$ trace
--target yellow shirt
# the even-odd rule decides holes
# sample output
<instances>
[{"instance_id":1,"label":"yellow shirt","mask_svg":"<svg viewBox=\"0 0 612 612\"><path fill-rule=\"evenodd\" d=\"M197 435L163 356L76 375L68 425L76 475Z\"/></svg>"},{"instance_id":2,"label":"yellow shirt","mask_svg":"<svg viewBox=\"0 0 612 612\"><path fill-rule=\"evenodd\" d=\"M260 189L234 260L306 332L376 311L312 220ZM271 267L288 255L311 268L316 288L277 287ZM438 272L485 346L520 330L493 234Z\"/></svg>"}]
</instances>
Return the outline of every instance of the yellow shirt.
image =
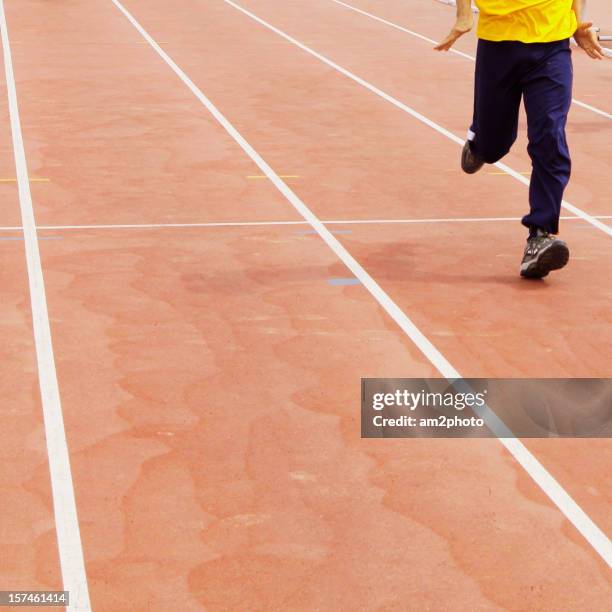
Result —
<instances>
[{"instance_id":1,"label":"yellow shirt","mask_svg":"<svg viewBox=\"0 0 612 612\"><path fill-rule=\"evenodd\" d=\"M572 8L572 0L475 0L480 12L477 34L479 38L492 41L512 40L526 43L543 42L551 42L566 39L573 35L577 26L576 16Z\"/></svg>"}]
</instances>

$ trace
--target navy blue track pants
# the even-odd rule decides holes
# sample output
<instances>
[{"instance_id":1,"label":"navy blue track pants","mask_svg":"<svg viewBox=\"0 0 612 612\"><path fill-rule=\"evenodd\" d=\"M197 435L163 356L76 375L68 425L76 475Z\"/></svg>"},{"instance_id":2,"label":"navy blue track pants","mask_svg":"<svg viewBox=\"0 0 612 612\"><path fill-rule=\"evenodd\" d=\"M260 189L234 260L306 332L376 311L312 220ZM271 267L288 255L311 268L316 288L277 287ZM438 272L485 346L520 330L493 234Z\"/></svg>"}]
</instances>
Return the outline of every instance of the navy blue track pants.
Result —
<instances>
[{"instance_id":1,"label":"navy blue track pants","mask_svg":"<svg viewBox=\"0 0 612 612\"><path fill-rule=\"evenodd\" d=\"M547 43L524 43L516 41L495 42L479 40L476 63L474 116L469 135L472 149L488 163L495 163L508 153L517 136L520 102L523 97L528 123L528 152L533 163L529 193L530 213L521 220L525 226L557 234L563 193L570 177L571 163L565 132L565 128L572 97L573 72L569 40Z\"/></svg>"}]
</instances>

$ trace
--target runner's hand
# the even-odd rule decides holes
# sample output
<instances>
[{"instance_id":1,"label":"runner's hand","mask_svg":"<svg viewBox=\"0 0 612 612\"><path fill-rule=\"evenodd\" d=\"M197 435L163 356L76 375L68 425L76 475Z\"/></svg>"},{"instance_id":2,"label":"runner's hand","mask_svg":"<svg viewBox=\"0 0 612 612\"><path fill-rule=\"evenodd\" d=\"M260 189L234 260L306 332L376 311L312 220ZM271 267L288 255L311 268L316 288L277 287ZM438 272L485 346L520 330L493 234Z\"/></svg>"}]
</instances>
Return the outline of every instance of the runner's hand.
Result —
<instances>
[{"instance_id":1,"label":"runner's hand","mask_svg":"<svg viewBox=\"0 0 612 612\"><path fill-rule=\"evenodd\" d=\"M598 41L596 32L592 30L593 22L584 22L579 24L574 36L576 42L592 59L603 59L605 55L603 50Z\"/></svg>"},{"instance_id":2,"label":"runner's hand","mask_svg":"<svg viewBox=\"0 0 612 612\"><path fill-rule=\"evenodd\" d=\"M458 18L450 33L448 35L444 40L434 47L435 50L440 51L448 51L460 37L472 29L474 20L471 13L470 16L466 18Z\"/></svg>"}]
</instances>

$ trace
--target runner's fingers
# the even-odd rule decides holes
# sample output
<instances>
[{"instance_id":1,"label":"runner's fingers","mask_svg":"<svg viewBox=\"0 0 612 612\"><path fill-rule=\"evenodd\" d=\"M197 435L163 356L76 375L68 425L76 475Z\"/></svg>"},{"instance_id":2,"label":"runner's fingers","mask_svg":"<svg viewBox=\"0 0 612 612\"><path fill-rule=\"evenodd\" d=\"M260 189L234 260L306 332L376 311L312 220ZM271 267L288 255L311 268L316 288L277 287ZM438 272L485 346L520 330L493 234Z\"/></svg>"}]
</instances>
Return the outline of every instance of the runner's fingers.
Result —
<instances>
[{"instance_id":1,"label":"runner's fingers","mask_svg":"<svg viewBox=\"0 0 612 612\"><path fill-rule=\"evenodd\" d=\"M600 52L597 48L593 47L590 47L587 52L593 59L603 59L603 53Z\"/></svg>"},{"instance_id":2,"label":"runner's fingers","mask_svg":"<svg viewBox=\"0 0 612 612\"><path fill-rule=\"evenodd\" d=\"M450 49L450 48L459 36L455 34L455 29L440 43L434 47L437 50L442 50L446 51Z\"/></svg>"},{"instance_id":3,"label":"runner's fingers","mask_svg":"<svg viewBox=\"0 0 612 612\"><path fill-rule=\"evenodd\" d=\"M596 59L603 59L604 55L603 49L602 48L598 43L594 43L586 49L588 54L593 58Z\"/></svg>"},{"instance_id":4,"label":"runner's fingers","mask_svg":"<svg viewBox=\"0 0 612 612\"><path fill-rule=\"evenodd\" d=\"M596 52L602 59L604 56L604 50L597 40L596 42L595 40L594 47Z\"/></svg>"}]
</instances>

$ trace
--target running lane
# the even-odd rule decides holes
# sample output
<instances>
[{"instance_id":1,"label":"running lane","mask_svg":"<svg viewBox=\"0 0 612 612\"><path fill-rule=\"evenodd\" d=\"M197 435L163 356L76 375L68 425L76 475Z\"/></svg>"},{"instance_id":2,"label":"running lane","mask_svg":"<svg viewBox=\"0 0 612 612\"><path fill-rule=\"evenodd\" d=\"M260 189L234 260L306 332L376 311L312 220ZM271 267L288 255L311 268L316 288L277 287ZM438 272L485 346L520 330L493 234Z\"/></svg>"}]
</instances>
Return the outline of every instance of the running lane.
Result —
<instances>
[{"instance_id":1,"label":"running lane","mask_svg":"<svg viewBox=\"0 0 612 612\"><path fill-rule=\"evenodd\" d=\"M43 251L69 437L79 441L72 458L94 609L228 609L399 608L409 600L421 609L436 608L441 583L459 606L471 609L511 607L518 589L529 606L545 599L556 609L571 597L578 607L604 602L607 587L599 560L493 440L474 443L430 441L412 445L409 465L404 444L359 441L357 411L360 375L432 375L432 369L360 287L335 285L327 281L348 276L346 270L308 229L288 226L270 229L63 230L63 240ZM90 195L81 181L65 182L66 199L43 201L44 222L139 222L146 211L147 221L222 218L216 206L207 207L209 181L169 210L162 189L181 194L185 177L175 165L154 188L146 191L148 163L115 164L121 146L107 154L107 130L134 152L168 145L171 157L182 155L183 138L174 139L178 117L130 114L125 106L183 105L190 114L183 136L210 119L154 53L137 46L140 39L110 3L72 7L62 18L41 19L29 47L26 39L32 27L21 10L9 12L9 24L26 45L15 60L24 121L26 145L44 168L49 158L65 176L87 167L78 154L66 154L50 125L37 122L39 90L57 103L53 121L76 133L70 151L83 154L95 146L104 190ZM337 79L275 44L275 53L294 73L250 74L265 37L253 41L253 27L216 3L201 21L194 18L193 4L181 3L169 13L166 4L133 2L151 28L177 38L194 36L184 47L160 35L158 39L184 55L182 64L256 144L280 172L299 176L294 187L301 195L318 189L319 197L307 202L319 211L343 212L332 189L338 166L322 150L337 138L343 147L344 184L358 192L374 174L356 184L355 161L360 171L378 157L374 141L362 155L343 144L351 123L342 124L340 110L320 129L320 108L309 109L311 120L303 122L304 87L326 87L330 110L341 104L360 106L365 98L351 87L347 101L336 89ZM258 171L211 120L211 130L200 134L194 149L224 145L227 154L218 168L229 177L240 166L242 194L227 190L224 212L235 220L243 212L296 216L264 180L252 186L245 177ZM36 40L70 40L76 34L133 45L116 56L100 43L68 61L65 79L49 85L43 75L67 55L48 56ZM115 82L105 104L86 87L77 87L84 75L94 84ZM242 207L250 189L259 189L276 208ZM360 124L355 137L376 140L379 130ZM277 103L274 91L289 96L289 110ZM432 161L450 145L433 144ZM47 8L43 2L30 2L31 13ZM412 241L427 240L420 225ZM387 235L378 229L374 232L385 246ZM539 593L529 589L533 583L545 585ZM233 72L220 62L229 55ZM509 551L502 564L498 551ZM301 88L291 87L291 74Z\"/></svg>"}]
</instances>

